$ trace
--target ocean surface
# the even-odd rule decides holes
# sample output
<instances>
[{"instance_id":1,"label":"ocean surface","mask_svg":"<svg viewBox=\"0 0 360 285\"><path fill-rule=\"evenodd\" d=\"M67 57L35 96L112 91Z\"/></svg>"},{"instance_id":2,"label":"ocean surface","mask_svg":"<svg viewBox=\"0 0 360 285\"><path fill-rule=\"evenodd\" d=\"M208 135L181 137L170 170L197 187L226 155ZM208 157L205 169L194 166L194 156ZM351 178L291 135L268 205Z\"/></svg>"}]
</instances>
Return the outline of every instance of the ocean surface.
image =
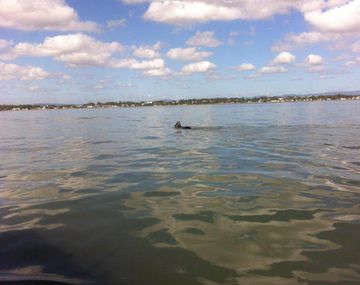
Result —
<instances>
[{"instance_id":1,"label":"ocean surface","mask_svg":"<svg viewBox=\"0 0 360 285\"><path fill-rule=\"evenodd\" d=\"M112 109L0 112L0 284L97 284L122 285L265 284L360 284L360 101L300 103L155 107ZM178 119L193 130L177 130L172 127Z\"/></svg>"}]
</instances>

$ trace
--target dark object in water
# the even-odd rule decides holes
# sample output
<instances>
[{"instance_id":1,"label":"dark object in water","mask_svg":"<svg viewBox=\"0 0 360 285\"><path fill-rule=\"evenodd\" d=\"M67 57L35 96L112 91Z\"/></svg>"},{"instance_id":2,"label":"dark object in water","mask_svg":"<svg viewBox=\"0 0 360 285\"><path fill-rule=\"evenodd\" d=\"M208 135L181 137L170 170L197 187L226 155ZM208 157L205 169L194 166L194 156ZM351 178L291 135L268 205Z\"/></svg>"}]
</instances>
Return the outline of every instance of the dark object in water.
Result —
<instances>
[{"instance_id":1,"label":"dark object in water","mask_svg":"<svg viewBox=\"0 0 360 285\"><path fill-rule=\"evenodd\" d=\"M180 122L181 121L177 121L174 127L177 129L193 129L189 126L182 126Z\"/></svg>"}]
</instances>

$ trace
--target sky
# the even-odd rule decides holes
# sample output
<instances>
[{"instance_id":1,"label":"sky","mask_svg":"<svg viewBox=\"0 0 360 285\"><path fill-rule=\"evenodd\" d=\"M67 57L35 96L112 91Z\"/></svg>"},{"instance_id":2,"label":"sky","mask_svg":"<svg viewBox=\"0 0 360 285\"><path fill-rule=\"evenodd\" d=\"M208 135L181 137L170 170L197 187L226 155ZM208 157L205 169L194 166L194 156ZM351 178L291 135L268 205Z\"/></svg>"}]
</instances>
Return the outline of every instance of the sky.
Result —
<instances>
[{"instance_id":1,"label":"sky","mask_svg":"<svg viewBox=\"0 0 360 285\"><path fill-rule=\"evenodd\" d=\"M360 0L196 0L30 0L0 0L0 104L43 103L84 103L88 102L172 100L194 98L271 96L293 94L305 94L360 90Z\"/></svg>"}]
</instances>

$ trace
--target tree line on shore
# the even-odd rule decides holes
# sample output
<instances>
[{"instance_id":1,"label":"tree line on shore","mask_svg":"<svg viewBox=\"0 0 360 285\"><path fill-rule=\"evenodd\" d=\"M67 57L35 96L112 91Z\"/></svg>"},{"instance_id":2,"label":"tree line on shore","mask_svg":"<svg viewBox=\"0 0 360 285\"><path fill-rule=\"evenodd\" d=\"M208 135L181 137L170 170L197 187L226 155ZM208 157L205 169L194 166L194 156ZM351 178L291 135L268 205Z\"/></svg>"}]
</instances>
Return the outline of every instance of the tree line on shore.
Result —
<instances>
[{"instance_id":1,"label":"tree line on shore","mask_svg":"<svg viewBox=\"0 0 360 285\"><path fill-rule=\"evenodd\" d=\"M211 98L170 100L146 101L140 101L136 102L130 101L114 101L102 103L102 102L79 104L27 104L13 105L9 104L5 105L0 105L0 111L6 111L11 110L15 111L20 110L34 110L57 109L77 109L84 108L91 109L91 108L128 107L163 106L186 105L224 104L234 104L257 103L271 103L294 102L322 101L343 100L360 100L360 95L348 95L339 94L335 95L322 95L300 96L276 96L270 97L264 96L247 98L243 97L217 98Z\"/></svg>"}]
</instances>

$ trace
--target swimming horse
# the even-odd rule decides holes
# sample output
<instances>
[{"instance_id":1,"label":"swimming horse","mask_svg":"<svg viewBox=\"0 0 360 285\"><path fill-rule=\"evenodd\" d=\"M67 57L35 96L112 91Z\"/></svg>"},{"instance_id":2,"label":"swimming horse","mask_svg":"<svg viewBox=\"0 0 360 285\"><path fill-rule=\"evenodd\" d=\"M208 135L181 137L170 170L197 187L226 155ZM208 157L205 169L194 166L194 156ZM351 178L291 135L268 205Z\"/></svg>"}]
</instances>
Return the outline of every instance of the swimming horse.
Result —
<instances>
[{"instance_id":1,"label":"swimming horse","mask_svg":"<svg viewBox=\"0 0 360 285\"><path fill-rule=\"evenodd\" d=\"M192 129L192 127L188 126L182 126L180 122L181 121L177 121L175 125L173 126L177 129Z\"/></svg>"}]
</instances>

